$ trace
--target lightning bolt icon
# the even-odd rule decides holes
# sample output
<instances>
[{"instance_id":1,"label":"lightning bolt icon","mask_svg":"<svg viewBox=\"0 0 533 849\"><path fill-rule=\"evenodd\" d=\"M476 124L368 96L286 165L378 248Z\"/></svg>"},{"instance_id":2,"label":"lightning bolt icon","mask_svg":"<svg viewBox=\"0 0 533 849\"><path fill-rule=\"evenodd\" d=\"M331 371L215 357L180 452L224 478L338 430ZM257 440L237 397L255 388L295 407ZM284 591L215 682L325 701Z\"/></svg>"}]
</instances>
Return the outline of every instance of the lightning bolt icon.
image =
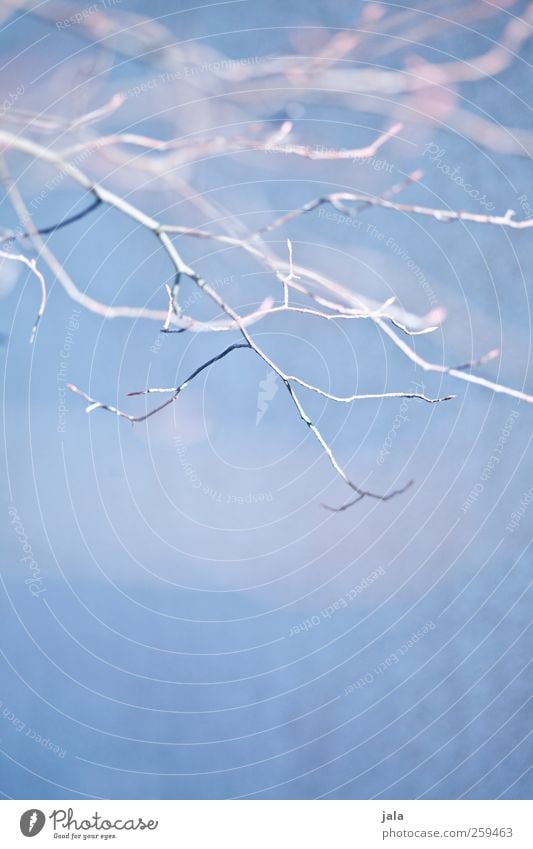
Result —
<instances>
[{"instance_id":1,"label":"lightning bolt icon","mask_svg":"<svg viewBox=\"0 0 533 849\"><path fill-rule=\"evenodd\" d=\"M275 374L273 372L269 371L264 379L259 384L260 390L258 394L257 403L256 426L259 424L269 407L269 402L273 400L278 391L277 379Z\"/></svg>"},{"instance_id":2,"label":"lightning bolt icon","mask_svg":"<svg viewBox=\"0 0 533 849\"><path fill-rule=\"evenodd\" d=\"M29 826L28 830L30 834L31 833L34 827L37 820L37 815L36 811L33 811L30 817L29 822Z\"/></svg>"}]
</instances>

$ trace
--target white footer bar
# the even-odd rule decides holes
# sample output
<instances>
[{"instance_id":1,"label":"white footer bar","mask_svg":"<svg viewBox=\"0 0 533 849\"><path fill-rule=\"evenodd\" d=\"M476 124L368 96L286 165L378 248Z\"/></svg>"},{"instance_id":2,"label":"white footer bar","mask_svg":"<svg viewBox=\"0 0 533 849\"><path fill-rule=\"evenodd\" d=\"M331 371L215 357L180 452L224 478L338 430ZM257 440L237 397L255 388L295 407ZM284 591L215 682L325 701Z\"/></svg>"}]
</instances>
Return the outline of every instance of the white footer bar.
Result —
<instances>
[{"instance_id":1,"label":"white footer bar","mask_svg":"<svg viewBox=\"0 0 533 849\"><path fill-rule=\"evenodd\" d=\"M533 849L533 803L529 801L176 801L146 800L76 801L9 800L0 803L0 824L1 844L7 848L22 846L47 847L76 843L80 845L128 847L176 847L250 849L373 849L377 847L436 847L468 847L514 849Z\"/></svg>"}]
</instances>

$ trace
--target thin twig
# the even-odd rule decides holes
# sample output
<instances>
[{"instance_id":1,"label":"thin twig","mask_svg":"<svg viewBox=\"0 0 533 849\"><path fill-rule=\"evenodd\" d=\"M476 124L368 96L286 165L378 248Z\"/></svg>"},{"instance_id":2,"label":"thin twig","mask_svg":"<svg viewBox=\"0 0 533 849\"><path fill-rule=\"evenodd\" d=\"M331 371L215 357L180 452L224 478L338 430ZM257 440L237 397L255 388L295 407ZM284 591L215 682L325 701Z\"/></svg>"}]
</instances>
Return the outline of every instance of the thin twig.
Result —
<instances>
[{"instance_id":1,"label":"thin twig","mask_svg":"<svg viewBox=\"0 0 533 849\"><path fill-rule=\"evenodd\" d=\"M253 237L253 243L237 237L218 234L209 231L177 225L161 225L165 233L183 235L213 241L241 249L260 261L270 271L274 273L281 283L308 297L321 305L338 313L348 313L346 303L353 305L353 311L358 313L361 317L369 316L383 309L384 305L342 286L323 274L304 266L299 265L293 266L293 277L290 278L290 265L282 260L269 256L257 233ZM390 312L390 317L402 323L402 328L407 333L422 331L431 332L438 326L431 322L441 322L445 314L441 308L432 311L429 315L422 317L406 312L403 308L395 307ZM333 301L318 294L298 281L305 279L339 298L345 302ZM392 297L386 302L391 306L396 299ZM418 330L409 330L407 325Z\"/></svg>"},{"instance_id":2,"label":"thin twig","mask_svg":"<svg viewBox=\"0 0 533 849\"><path fill-rule=\"evenodd\" d=\"M37 267L35 259L31 259L21 254L12 254L0 249L0 258L18 262L26 266L37 278L39 282L41 291L41 299L36 318L33 325L30 337L30 343L33 343L37 332L38 325L45 310L47 299L46 283L42 274Z\"/></svg>"},{"instance_id":3,"label":"thin twig","mask_svg":"<svg viewBox=\"0 0 533 849\"><path fill-rule=\"evenodd\" d=\"M374 204L398 211L430 215L440 221L461 219L517 226L530 226L527 222L515 222L510 212L503 217L437 210L393 202L388 199L418 177L418 171L380 197L341 193L327 195L288 213L253 234L255 242L230 236L222 236L161 223L128 201L93 181L75 165L66 161L63 156L27 139L22 139L4 131L0 131L0 142L56 166L94 196L98 202L107 204L153 234L159 241L172 263L175 277L174 288L167 287L169 298L168 310L163 315L163 331L172 332L169 324L176 324L182 329L191 329L191 324L210 330L216 329L214 323L200 323L181 316L177 298L179 281L184 274L229 318L220 328L239 330L244 342L232 345L200 366L173 391L169 399L142 416L132 416L114 407L95 400L71 383L69 388L89 401L88 412L98 408L104 409L133 422L143 421L173 403L189 382L205 369L237 348L250 348L284 383L300 418L312 432L336 472L358 496L338 509L343 510L366 497L387 501L405 491L411 484L382 495L361 488L352 481L339 463L324 436L308 415L295 391L294 384L334 401L348 403L358 400L382 398L416 398L432 404L448 400L455 396L431 398L424 394L399 392L344 396L334 395L293 375L286 374L258 344L249 332L248 325L252 321L279 312L303 313L328 318L370 318L393 341L408 358L425 369L447 374L531 402L533 397L472 375L464 370L476 363L471 363L455 368L431 364L419 357L388 325L388 318L403 332L411 335L412 331L395 316L383 314L383 305L370 310L361 303L361 299L306 269L293 268L292 243L288 240L289 262L276 265L267 250L260 248L260 236L327 202L353 215ZM195 235L201 238L212 238L227 245L240 247L258 259L274 272L284 287L283 307L274 307L270 298L250 316L244 318L218 294L197 271L186 263L172 241L172 234ZM35 229L29 235L52 269L57 271L58 278L68 291L81 295L69 278L65 281L63 269L46 248ZM299 282L300 275L320 283L327 291L346 298L355 309L348 309L311 292ZM289 287L313 298L324 307L334 310L332 314L306 308L289 306ZM375 142L373 149L399 130L394 128ZM162 393L167 389L145 389L139 394ZM344 201L357 202L360 208L352 209L344 205ZM434 330L434 326L418 328L413 332ZM492 356L492 351L483 361Z\"/></svg>"},{"instance_id":4,"label":"thin twig","mask_svg":"<svg viewBox=\"0 0 533 849\"><path fill-rule=\"evenodd\" d=\"M128 145L159 152L179 151L182 155L177 162L184 164L218 152L228 153L248 151L253 151L291 155L313 160L350 160L371 158L388 141L400 132L403 124L397 123L385 132L380 134L372 143L364 147L343 149L316 147L294 144L281 144L272 138L265 140L242 137L189 137L163 141L151 137L128 133L110 135L72 145L60 151L61 156L68 159L84 151L103 148L107 146Z\"/></svg>"},{"instance_id":5,"label":"thin twig","mask_svg":"<svg viewBox=\"0 0 533 849\"><path fill-rule=\"evenodd\" d=\"M270 260L257 247L235 238L220 236L177 226L161 224L126 201L95 183L76 166L69 163L60 154L43 147L32 141L18 137L12 134L0 131L0 142L20 150L31 156L53 164L101 201L112 206L138 223L155 233L164 246L176 269L176 274L187 274L187 267L166 235L170 233L181 233L206 238L215 238L219 241L242 248L269 266L283 282L283 277ZM105 317L154 318L163 322L167 320L169 314L160 311L133 307L112 307L98 302L81 292L47 249L44 260L51 264L60 282L70 296L84 307ZM191 319L174 315L171 320L172 324L184 329L196 331L219 329L231 329L232 325L215 327L215 325L196 322ZM342 292L342 288L317 273L299 266L294 278L302 275L333 291ZM361 296L350 293L346 296L357 301L361 307L368 302L371 310L376 306ZM293 280L289 283L304 293L316 298ZM410 320L416 322L421 321L410 316ZM381 143L379 138L374 144Z\"/></svg>"},{"instance_id":6,"label":"thin twig","mask_svg":"<svg viewBox=\"0 0 533 849\"><path fill-rule=\"evenodd\" d=\"M136 416L126 413L115 407L98 401L93 398L73 384L67 384L67 388L74 393L79 395L90 403L85 412L89 413L97 409L102 409L112 413L133 423L139 423L144 421L172 404L191 381L204 370L214 363L222 359L234 350L249 347L248 343L235 343L226 348L219 354L209 359L196 369L177 387L171 390L159 389L151 389L140 392L129 392L128 396L147 394L151 392L161 392L172 391L172 397L143 415Z\"/></svg>"},{"instance_id":7,"label":"thin twig","mask_svg":"<svg viewBox=\"0 0 533 849\"><path fill-rule=\"evenodd\" d=\"M533 403L533 396L523 392L469 373L465 369L475 365L480 362L479 360L456 367L450 367L431 363L419 355L412 349L380 318L376 317L374 321L402 352L413 362L424 370L449 375L455 378L489 389L495 393L504 394L529 403ZM493 358L498 355L498 351L494 349L482 358L482 362Z\"/></svg>"},{"instance_id":8,"label":"thin twig","mask_svg":"<svg viewBox=\"0 0 533 849\"><path fill-rule=\"evenodd\" d=\"M353 202L366 206L377 206L393 211L431 217L440 222L450 222L460 220L476 223L502 226L517 229L524 229L533 227L533 218L515 219L515 212L510 209L503 215L492 215L456 210L434 208L411 204L400 203L392 201L383 196L366 195L347 192L337 192L324 195L314 199L282 215L269 224L256 230L254 234L266 234L305 214L313 211L324 204L330 204L342 213L354 216L358 214L360 208L352 209L344 205L343 201Z\"/></svg>"},{"instance_id":9,"label":"thin twig","mask_svg":"<svg viewBox=\"0 0 533 849\"><path fill-rule=\"evenodd\" d=\"M70 298L87 310L97 314L104 318L127 318L131 319L144 318L155 320L161 323L167 319L167 312L140 307L120 306L113 306L100 302L81 291L41 237L33 222L16 184L11 180L3 159L0 163L7 192L21 222L29 224L28 235L38 255L42 257ZM187 268L165 232L161 228L159 223L113 193L102 188L76 167L65 162L56 153L29 140L23 140L0 131L0 145L5 134L17 142L14 146L37 159L41 158L66 171L70 177L90 192L101 202L114 207L157 235L172 260L177 272ZM202 322L187 316L172 315L171 323L181 329L196 332L215 332L235 330L235 323L217 320ZM245 317L245 324L251 324L264 314L265 305L271 302L267 298L265 302L258 310Z\"/></svg>"},{"instance_id":10,"label":"thin twig","mask_svg":"<svg viewBox=\"0 0 533 849\"><path fill-rule=\"evenodd\" d=\"M66 218L55 224L47 227L37 228L31 232L27 230L22 232L12 231L0 238L0 244L17 239L26 239L36 235L47 235L53 233L62 228L82 219L102 204L100 198L95 198L90 205L83 210Z\"/></svg>"},{"instance_id":11,"label":"thin twig","mask_svg":"<svg viewBox=\"0 0 533 849\"><path fill-rule=\"evenodd\" d=\"M283 276L284 298L284 306L287 310L289 306L289 283L293 281L295 277L293 270L292 245L290 238L287 242L289 261L289 273L287 277Z\"/></svg>"}]
</instances>

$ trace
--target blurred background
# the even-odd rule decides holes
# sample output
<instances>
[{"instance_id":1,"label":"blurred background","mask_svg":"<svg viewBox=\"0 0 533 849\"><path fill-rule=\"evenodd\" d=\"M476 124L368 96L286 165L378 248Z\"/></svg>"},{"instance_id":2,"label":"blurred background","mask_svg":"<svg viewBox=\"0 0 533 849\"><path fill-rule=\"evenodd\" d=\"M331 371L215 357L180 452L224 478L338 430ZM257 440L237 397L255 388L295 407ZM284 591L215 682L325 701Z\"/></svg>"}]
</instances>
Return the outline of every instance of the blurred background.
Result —
<instances>
[{"instance_id":1,"label":"blurred background","mask_svg":"<svg viewBox=\"0 0 533 849\"><path fill-rule=\"evenodd\" d=\"M20 264L5 259L0 268L2 393L0 789L7 798L528 798L531 794L531 530L533 479L530 450L533 407L516 399L415 367L370 321L328 322L299 314L271 316L253 326L255 338L282 368L337 394L414 390L457 398L441 405L394 398L340 405L302 390L307 408L353 480L383 493L414 480L407 493L385 504L367 499L342 513L326 511L350 496L278 381L250 351L237 351L197 377L173 406L135 427L99 409L87 416L83 399L64 391L70 381L98 399L138 414L152 405L125 393L149 386L173 386L239 336L235 333L160 334L161 321L103 318L74 304L40 256L50 297L34 343L28 343L39 302L38 281ZM56 151L124 132L182 142L182 148L159 151L121 143L85 147L71 158L85 173L163 221L242 237L285 212L331 191L380 194L418 168L424 172L397 200L482 214L532 215L531 8L524 2L292 2L150 3L122 0L35 3L2 0L1 128ZM286 262L289 237L296 261L379 303L394 296L400 308L420 316L447 314L436 333L404 340L433 363L461 364L498 346L502 356L473 370L487 379L532 392L530 283L533 231L429 218L371 207L345 221L325 206L264 237L273 255ZM165 310L173 267L156 239L121 213L102 206L43 239L81 291L105 303ZM174 244L231 305L244 313L282 292L275 276L236 247L179 235ZM85 209L91 196L56 168L18 151L4 148L5 164L37 227L46 228ZM319 152L366 146L399 120L403 128L374 155L363 160L310 158L226 144L223 140L280 138ZM200 319L221 318L189 280L182 283L184 311ZM5 169L1 224L5 231L23 232L8 196ZM33 257L31 241L21 239L5 249Z\"/></svg>"}]
</instances>

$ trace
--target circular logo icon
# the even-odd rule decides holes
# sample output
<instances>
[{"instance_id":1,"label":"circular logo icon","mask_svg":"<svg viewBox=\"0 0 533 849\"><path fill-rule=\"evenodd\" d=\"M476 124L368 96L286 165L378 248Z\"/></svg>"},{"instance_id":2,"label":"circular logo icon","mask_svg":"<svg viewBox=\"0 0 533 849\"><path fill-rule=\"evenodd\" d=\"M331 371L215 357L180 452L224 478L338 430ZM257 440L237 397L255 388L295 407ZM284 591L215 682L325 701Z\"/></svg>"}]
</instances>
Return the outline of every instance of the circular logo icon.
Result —
<instances>
[{"instance_id":1,"label":"circular logo icon","mask_svg":"<svg viewBox=\"0 0 533 849\"><path fill-rule=\"evenodd\" d=\"M37 809L30 809L23 813L20 819L20 829L23 835L27 837L33 837L40 833L45 824L46 818L43 812Z\"/></svg>"}]
</instances>

